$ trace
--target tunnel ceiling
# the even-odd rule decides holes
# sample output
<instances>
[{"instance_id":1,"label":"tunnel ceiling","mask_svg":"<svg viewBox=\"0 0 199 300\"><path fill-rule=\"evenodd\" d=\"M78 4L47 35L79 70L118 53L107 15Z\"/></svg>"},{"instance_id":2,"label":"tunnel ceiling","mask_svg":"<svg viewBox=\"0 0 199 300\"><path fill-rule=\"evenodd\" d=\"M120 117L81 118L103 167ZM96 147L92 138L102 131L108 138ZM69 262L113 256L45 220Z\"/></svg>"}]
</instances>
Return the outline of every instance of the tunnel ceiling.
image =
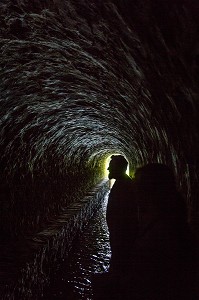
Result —
<instances>
[{"instance_id":1,"label":"tunnel ceiling","mask_svg":"<svg viewBox=\"0 0 199 300\"><path fill-rule=\"evenodd\" d=\"M37 1L15 0L0 3L2 17L0 21L1 39L1 79L0 144L2 172L8 176L19 173L22 178L25 173L33 174L35 170L41 169L48 173L50 164L54 165L62 172L68 168L75 169L84 164L88 164L92 167L112 153L123 153L133 165L152 160L164 161L177 166L180 160L186 162L196 160L198 148L197 144L198 138L197 126L198 108L198 67L199 47L197 37L198 32L197 3L188 1L155 1L151 0L139 1L88 1L84 0L74 1Z\"/></svg>"}]
</instances>

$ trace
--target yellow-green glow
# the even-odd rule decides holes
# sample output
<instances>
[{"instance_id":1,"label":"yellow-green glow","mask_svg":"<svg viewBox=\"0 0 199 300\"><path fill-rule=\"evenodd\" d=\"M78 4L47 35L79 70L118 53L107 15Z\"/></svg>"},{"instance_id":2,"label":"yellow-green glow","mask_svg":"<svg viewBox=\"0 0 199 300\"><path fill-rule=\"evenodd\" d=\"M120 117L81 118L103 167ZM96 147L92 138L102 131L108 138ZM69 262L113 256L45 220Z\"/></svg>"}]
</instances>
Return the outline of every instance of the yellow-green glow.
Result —
<instances>
[{"instance_id":1,"label":"yellow-green glow","mask_svg":"<svg viewBox=\"0 0 199 300\"><path fill-rule=\"evenodd\" d=\"M128 164L126 172L126 173L129 177L129 164Z\"/></svg>"},{"instance_id":2,"label":"yellow-green glow","mask_svg":"<svg viewBox=\"0 0 199 300\"><path fill-rule=\"evenodd\" d=\"M114 153L112 154L108 157L107 158L105 161L105 165L104 170L105 178L108 179L108 175L109 173L107 169L109 165L111 158L112 155L120 155L122 154ZM127 175L129 175L129 164L128 164L126 172Z\"/></svg>"}]
</instances>

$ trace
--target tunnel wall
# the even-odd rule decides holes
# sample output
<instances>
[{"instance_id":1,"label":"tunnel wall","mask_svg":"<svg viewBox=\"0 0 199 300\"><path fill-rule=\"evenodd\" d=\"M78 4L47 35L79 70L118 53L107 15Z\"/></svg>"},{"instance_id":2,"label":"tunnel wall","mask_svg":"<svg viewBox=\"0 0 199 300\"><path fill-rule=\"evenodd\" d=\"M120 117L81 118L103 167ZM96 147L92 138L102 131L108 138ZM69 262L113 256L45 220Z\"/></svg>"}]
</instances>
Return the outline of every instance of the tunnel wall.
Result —
<instances>
[{"instance_id":1,"label":"tunnel wall","mask_svg":"<svg viewBox=\"0 0 199 300\"><path fill-rule=\"evenodd\" d=\"M133 1L128 0L114 1L36 1L15 0L3 1L0 6L2 18L0 19L1 37L1 61L0 164L1 173L0 186L2 198L1 205L1 228L3 239L18 239L37 232L43 228L68 205L75 202L103 177L103 168L106 158L113 153L123 153L129 160L131 174L136 167L152 161L167 163L173 170L176 176L178 186L187 201L190 219L197 228L198 220L198 83L198 34L197 1L166 1L157 0Z\"/></svg>"}]
</instances>

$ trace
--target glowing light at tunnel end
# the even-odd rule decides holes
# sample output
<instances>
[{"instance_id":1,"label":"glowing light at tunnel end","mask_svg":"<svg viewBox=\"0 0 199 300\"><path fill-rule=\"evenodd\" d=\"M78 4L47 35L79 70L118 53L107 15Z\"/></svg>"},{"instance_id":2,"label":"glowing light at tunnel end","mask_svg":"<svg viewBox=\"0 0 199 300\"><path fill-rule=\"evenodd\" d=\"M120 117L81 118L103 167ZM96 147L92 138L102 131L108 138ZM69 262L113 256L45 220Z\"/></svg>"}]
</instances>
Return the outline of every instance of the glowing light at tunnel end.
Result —
<instances>
[{"instance_id":1,"label":"glowing light at tunnel end","mask_svg":"<svg viewBox=\"0 0 199 300\"><path fill-rule=\"evenodd\" d=\"M109 171L107 170L111 159L112 154L113 155L121 155L125 157L127 159L125 156L125 155L118 153L113 153L107 157L105 161L104 172L105 178L108 179L108 177ZM129 175L129 164L128 164L126 172L127 175Z\"/></svg>"}]
</instances>

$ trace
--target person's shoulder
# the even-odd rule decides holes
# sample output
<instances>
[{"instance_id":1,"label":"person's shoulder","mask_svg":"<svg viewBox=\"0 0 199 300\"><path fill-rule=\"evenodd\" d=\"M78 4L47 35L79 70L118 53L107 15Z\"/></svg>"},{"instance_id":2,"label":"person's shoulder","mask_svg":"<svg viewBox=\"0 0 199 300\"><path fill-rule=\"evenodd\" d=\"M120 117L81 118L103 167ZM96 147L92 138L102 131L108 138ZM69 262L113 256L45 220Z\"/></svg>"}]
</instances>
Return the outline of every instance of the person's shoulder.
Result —
<instances>
[{"instance_id":1,"label":"person's shoulder","mask_svg":"<svg viewBox=\"0 0 199 300\"><path fill-rule=\"evenodd\" d=\"M122 184L123 188L123 191L127 193L133 193L134 189L135 191L134 185L135 187L133 179L128 176L129 177L126 177L123 181L123 186Z\"/></svg>"},{"instance_id":2,"label":"person's shoulder","mask_svg":"<svg viewBox=\"0 0 199 300\"><path fill-rule=\"evenodd\" d=\"M126 184L130 187L134 187L134 183L135 184L133 179L127 175L125 179Z\"/></svg>"},{"instance_id":3,"label":"person's shoulder","mask_svg":"<svg viewBox=\"0 0 199 300\"><path fill-rule=\"evenodd\" d=\"M124 181L126 182L133 183L134 182L132 178L126 174L125 175L123 178Z\"/></svg>"}]
</instances>

